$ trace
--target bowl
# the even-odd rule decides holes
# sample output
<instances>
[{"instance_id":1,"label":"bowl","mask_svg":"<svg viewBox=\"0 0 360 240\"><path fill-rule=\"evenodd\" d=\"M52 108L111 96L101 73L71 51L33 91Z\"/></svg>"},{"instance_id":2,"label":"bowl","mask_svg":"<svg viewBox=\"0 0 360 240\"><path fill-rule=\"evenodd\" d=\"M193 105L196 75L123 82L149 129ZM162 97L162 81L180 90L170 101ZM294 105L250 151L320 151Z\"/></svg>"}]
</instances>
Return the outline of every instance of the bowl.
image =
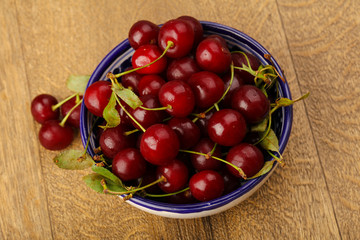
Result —
<instances>
[{"instance_id":1,"label":"bowl","mask_svg":"<svg viewBox=\"0 0 360 240\"><path fill-rule=\"evenodd\" d=\"M160 202L145 198L135 195L126 202L135 207L149 213L165 217L185 219L186 218L195 218L208 216L222 212L240 203L250 196L264 184L278 165L276 162L268 173L257 178L245 181L239 188L230 193L210 201L191 204L175 204ZM200 21L204 29L204 35L217 34L223 37L227 42L231 49L238 49L252 54L258 58L264 66L272 63L264 57L264 54L271 54L261 45L249 36L234 28L217 23L205 21ZM89 80L87 87L93 83L100 80L105 80L108 72L118 73L123 71L131 65L131 57L134 51L130 46L128 39L126 39L109 52L96 68ZM290 135L292 123L292 106L283 107L273 113L273 128L279 140L279 152L283 153ZM80 130L82 142L85 148L91 126L94 124L95 118L87 109L83 103L81 107ZM291 99L291 95L288 84L278 80L280 96ZM94 149L98 146L95 138L95 134L92 134L88 151L91 156L94 156ZM284 79L280 66L277 63L275 59L271 57L274 66ZM271 160L270 157L265 160Z\"/></svg>"}]
</instances>

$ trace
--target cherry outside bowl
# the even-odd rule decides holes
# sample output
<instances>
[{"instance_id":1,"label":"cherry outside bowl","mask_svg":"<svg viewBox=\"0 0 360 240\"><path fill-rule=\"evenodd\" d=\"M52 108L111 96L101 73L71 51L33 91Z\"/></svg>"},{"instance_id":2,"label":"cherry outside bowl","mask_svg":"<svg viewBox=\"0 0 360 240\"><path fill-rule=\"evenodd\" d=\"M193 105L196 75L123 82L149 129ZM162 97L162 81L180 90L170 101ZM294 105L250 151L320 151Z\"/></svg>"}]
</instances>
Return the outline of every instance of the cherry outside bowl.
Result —
<instances>
[{"instance_id":1,"label":"cherry outside bowl","mask_svg":"<svg viewBox=\"0 0 360 240\"><path fill-rule=\"evenodd\" d=\"M271 170L266 174L257 178L245 181L242 186L230 193L210 201L191 204L174 204L159 202L134 195L132 199L127 200L127 203L147 212L161 216L173 218L195 218L207 216L222 212L240 203L253 194L269 177L277 166L276 162ZM270 54L267 50L256 41L247 35L233 28L220 24L211 22L201 21L203 26L205 35L217 34L225 38L231 50L240 50L251 53L259 59L264 66L272 63L264 58L264 54ZM96 68L89 81L87 87L93 83L100 80L105 80L108 72L118 73L123 71L131 65L131 57L134 51L130 46L128 39L126 39L108 53ZM284 107L273 113L273 127L279 139L280 153L283 153L290 135L292 123L292 106ZM87 109L83 103L81 107L80 129L82 142L85 147L90 130L95 118ZM281 97L291 98L291 94L288 85L279 80L279 92ZM94 155L94 149L98 146L95 138L96 134L91 134L90 145L87 152L92 156ZM277 63L274 58L271 57L273 63L278 72L285 78L282 74L281 68ZM270 158L265 160L271 160Z\"/></svg>"}]
</instances>

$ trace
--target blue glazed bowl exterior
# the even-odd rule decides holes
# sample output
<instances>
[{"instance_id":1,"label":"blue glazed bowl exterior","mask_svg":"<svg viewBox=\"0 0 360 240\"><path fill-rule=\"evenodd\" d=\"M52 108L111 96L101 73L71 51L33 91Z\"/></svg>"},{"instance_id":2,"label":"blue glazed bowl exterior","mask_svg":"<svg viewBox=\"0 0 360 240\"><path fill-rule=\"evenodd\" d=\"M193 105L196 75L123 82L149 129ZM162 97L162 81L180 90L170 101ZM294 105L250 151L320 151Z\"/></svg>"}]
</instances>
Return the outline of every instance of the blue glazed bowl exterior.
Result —
<instances>
[{"instance_id":1,"label":"blue glazed bowl exterior","mask_svg":"<svg viewBox=\"0 0 360 240\"><path fill-rule=\"evenodd\" d=\"M233 192L210 201L192 204L175 204L165 203L143 198L137 195L126 201L130 204L142 210L156 215L173 218L194 218L212 215L226 210L238 204L254 193L269 177L277 166L276 162L272 169L266 174L257 178L246 181L243 185ZM264 54L270 54L267 50L256 41L247 35L233 28L216 23L211 22L201 21L203 26L205 35L216 34L221 35L228 43L231 49L239 49L252 54L258 58L264 66L272 63L264 58ZM87 87L93 83L100 80L105 80L108 72L116 73L121 72L131 65L131 57L134 51L130 46L129 41L126 39L117 46L110 52L106 56L97 67L90 78ZM280 153L283 153L290 135L292 124L292 106L284 107L274 113L275 123L275 131L278 136L280 149ZM90 132L94 123L95 118L87 109L83 103L81 107L80 130L82 142L85 147ZM288 84L278 80L279 84L279 92L281 97L285 97L291 99L291 95ZM90 140L90 145L87 152L94 157L93 149L97 148L96 134L92 134ZM282 74L281 68L273 57L271 57L272 62L279 73L285 78Z\"/></svg>"}]
</instances>

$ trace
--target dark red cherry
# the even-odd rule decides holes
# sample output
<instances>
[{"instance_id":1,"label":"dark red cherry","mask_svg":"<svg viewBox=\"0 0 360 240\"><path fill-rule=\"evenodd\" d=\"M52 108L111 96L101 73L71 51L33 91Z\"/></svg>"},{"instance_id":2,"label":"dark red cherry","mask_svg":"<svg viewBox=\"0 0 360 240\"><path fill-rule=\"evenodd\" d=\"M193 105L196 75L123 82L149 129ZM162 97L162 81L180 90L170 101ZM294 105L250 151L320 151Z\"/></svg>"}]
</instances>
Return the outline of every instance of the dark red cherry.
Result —
<instances>
[{"instance_id":1,"label":"dark red cherry","mask_svg":"<svg viewBox=\"0 0 360 240\"><path fill-rule=\"evenodd\" d=\"M155 45L143 45L138 48L134 53L132 57L132 64L133 68L137 68L142 67L154 61L162 55L162 51ZM166 69L167 64L167 60L165 56L163 56L163 57L154 63L146 67L136 71L140 74L158 74L162 72Z\"/></svg>"},{"instance_id":2,"label":"dark red cherry","mask_svg":"<svg viewBox=\"0 0 360 240\"><path fill-rule=\"evenodd\" d=\"M200 117L196 122L196 125L200 128L202 136L206 137L208 136L207 125L208 127L208 122L209 120L216 111L216 110L214 107L213 109L206 113L204 117Z\"/></svg>"},{"instance_id":3,"label":"dark red cherry","mask_svg":"<svg viewBox=\"0 0 360 240\"><path fill-rule=\"evenodd\" d=\"M175 45L166 52L166 56L173 58L178 58L186 56L190 52L192 48L194 43L194 39L195 35L193 27L186 21L179 19L175 19L167 21L160 29L158 40L158 44L160 49L164 51L170 40Z\"/></svg>"},{"instance_id":4,"label":"dark red cherry","mask_svg":"<svg viewBox=\"0 0 360 240\"><path fill-rule=\"evenodd\" d=\"M215 113L209 120L208 125L208 133L211 140L221 145L226 146L233 146L238 144L244 139L246 132L247 128L245 120L243 116L238 112L234 110L230 109L223 109Z\"/></svg>"},{"instance_id":5,"label":"dark red cherry","mask_svg":"<svg viewBox=\"0 0 360 240\"><path fill-rule=\"evenodd\" d=\"M146 129L152 125L156 124L161 122L164 116L164 112L163 111L155 110L145 110L139 107L138 108L129 110L131 114L134 118L142 127ZM141 96L140 99L141 100L143 104L142 106L148 108L156 108L161 107L161 106L156 96L152 95L144 95L146 96ZM139 125L132 121L132 124L135 128L140 129Z\"/></svg>"},{"instance_id":6,"label":"dark red cherry","mask_svg":"<svg viewBox=\"0 0 360 240\"><path fill-rule=\"evenodd\" d=\"M159 166L156 171L157 175L157 178L164 176L166 180L162 182L158 183L159 186L164 192L169 193L175 192L180 190L184 188L188 181L189 176L188 169L182 161L175 159L168 164L163 166Z\"/></svg>"},{"instance_id":7,"label":"dark red cherry","mask_svg":"<svg viewBox=\"0 0 360 240\"><path fill-rule=\"evenodd\" d=\"M138 89L138 85L140 81L140 79L144 76L136 72L132 72L127 74L126 74L121 77L121 81L122 85L126 88L130 88L135 94L139 94ZM126 69L124 70L127 71L132 69L134 68L130 67Z\"/></svg>"},{"instance_id":8,"label":"dark red cherry","mask_svg":"<svg viewBox=\"0 0 360 240\"><path fill-rule=\"evenodd\" d=\"M118 110L120 117L120 125L124 126L125 127L131 127L132 125L132 121L128 115L121 106L117 104L116 107L117 111ZM123 100L120 100L120 103L121 101L123 107L129 112L130 112L132 108L126 104ZM106 126L106 123L105 124Z\"/></svg>"},{"instance_id":9,"label":"dark red cherry","mask_svg":"<svg viewBox=\"0 0 360 240\"><path fill-rule=\"evenodd\" d=\"M80 124L80 115L81 105L78 105L70 114L67 120L66 121L67 123L76 128L79 128ZM67 101L60 107L61 114L64 118L68 113L78 102L77 101L76 103L77 99L75 95L74 97ZM82 97L83 96L79 96L79 101L81 101Z\"/></svg>"},{"instance_id":10,"label":"dark red cherry","mask_svg":"<svg viewBox=\"0 0 360 240\"><path fill-rule=\"evenodd\" d=\"M157 44L157 40L159 31L159 27L155 24L149 21L145 20L140 20L133 24L129 31L128 37L130 45L136 50L138 48L143 45L152 44Z\"/></svg>"},{"instance_id":11,"label":"dark red cherry","mask_svg":"<svg viewBox=\"0 0 360 240\"><path fill-rule=\"evenodd\" d=\"M162 124L155 124L148 128L143 134L140 144L140 150L144 158L149 162L155 165L166 165L174 159L178 153L179 149L179 142L178 138L176 134L168 125Z\"/></svg>"},{"instance_id":12,"label":"dark red cherry","mask_svg":"<svg viewBox=\"0 0 360 240\"><path fill-rule=\"evenodd\" d=\"M195 18L191 16L180 16L178 19L184 20L188 22L192 27L194 31L195 36L194 37L194 46L198 46L197 45L203 38L203 28L200 22Z\"/></svg>"},{"instance_id":13,"label":"dark red cherry","mask_svg":"<svg viewBox=\"0 0 360 240\"><path fill-rule=\"evenodd\" d=\"M32 100L31 105L31 112L34 119L38 122L42 124L46 122L48 120L54 120L59 119L60 113L58 108L54 111L52 110L52 106L57 104L58 102L54 96L47 94L42 94L37 96Z\"/></svg>"},{"instance_id":14,"label":"dark red cherry","mask_svg":"<svg viewBox=\"0 0 360 240\"><path fill-rule=\"evenodd\" d=\"M218 74L223 73L229 69L231 62L231 54L227 46L225 45L219 40L217 38L211 37L212 38L207 38L201 41L198 46L196 52L196 60L199 66L204 70L213 72Z\"/></svg>"},{"instance_id":15,"label":"dark red cherry","mask_svg":"<svg viewBox=\"0 0 360 240\"><path fill-rule=\"evenodd\" d=\"M208 201L217 198L221 196L224 190L224 180L222 176L218 173L212 170L204 170L193 175L190 179L189 184L190 190L192 194L197 200L202 201Z\"/></svg>"},{"instance_id":16,"label":"dark red cherry","mask_svg":"<svg viewBox=\"0 0 360 240\"><path fill-rule=\"evenodd\" d=\"M242 86L245 85L245 82L240 75L236 72L234 72L234 75L233 80L231 86L229 90L225 96L222 102L226 108L231 108L231 97L234 92ZM223 76L222 79L223 80L225 85L224 89L226 90L228 87L230 83L231 78L231 74L230 72Z\"/></svg>"},{"instance_id":17,"label":"dark red cherry","mask_svg":"<svg viewBox=\"0 0 360 240\"><path fill-rule=\"evenodd\" d=\"M195 104L195 99L194 94L190 86L184 82L179 80L176 80L165 83L161 88L159 92L159 98L161 105L165 107L170 106L172 108L165 110L170 114L175 117L185 117L191 113L194 108Z\"/></svg>"},{"instance_id":18,"label":"dark red cherry","mask_svg":"<svg viewBox=\"0 0 360 240\"><path fill-rule=\"evenodd\" d=\"M185 191L177 194L172 195L167 198L168 200L168 202L175 204L188 204L197 202L197 201L192 195L190 190L189 189Z\"/></svg>"},{"instance_id":19,"label":"dark red cherry","mask_svg":"<svg viewBox=\"0 0 360 240\"><path fill-rule=\"evenodd\" d=\"M163 85L166 83L164 79L158 75L144 75L141 79L138 85L138 89L139 93L140 96L149 95L159 96L158 95L158 93L162 85Z\"/></svg>"},{"instance_id":20,"label":"dark red cherry","mask_svg":"<svg viewBox=\"0 0 360 240\"><path fill-rule=\"evenodd\" d=\"M68 125L66 123L64 127L60 126L60 121L58 120L48 120L40 128L38 137L40 142L42 146L49 150L61 150L65 148L70 145L73 140L74 136L74 134L73 129Z\"/></svg>"},{"instance_id":21,"label":"dark red cherry","mask_svg":"<svg viewBox=\"0 0 360 240\"><path fill-rule=\"evenodd\" d=\"M124 133L126 130L122 125L118 125L117 127L107 129L101 134L99 142L102 152L105 156L111 159L113 159L118 152L126 148L130 148L135 146L135 135L132 134L126 137Z\"/></svg>"},{"instance_id":22,"label":"dark red cherry","mask_svg":"<svg viewBox=\"0 0 360 240\"><path fill-rule=\"evenodd\" d=\"M264 158L262 152L255 146L251 144L246 143L242 143L238 145L231 148L226 158L226 162L227 161L242 169L248 178L253 176L260 171L264 164ZM239 173L236 169L229 165L227 165L227 169L228 169L230 173L237 177L241 177Z\"/></svg>"},{"instance_id":23,"label":"dark red cherry","mask_svg":"<svg viewBox=\"0 0 360 240\"><path fill-rule=\"evenodd\" d=\"M215 39L219 41L225 46L227 46L227 43L225 39L219 35L215 34L214 34L207 36L207 38L211 38Z\"/></svg>"},{"instance_id":24,"label":"dark red cherry","mask_svg":"<svg viewBox=\"0 0 360 240\"><path fill-rule=\"evenodd\" d=\"M243 63L246 66L248 66L248 64L245 56L241 53L232 53L231 55L234 66L241 67L243 67ZM247 72L243 70L241 70L235 69L236 72L240 74L240 76L244 79L247 84L254 84L254 78L256 77ZM255 71L259 69L260 64L259 60L254 56L248 53L245 53L248 58L251 68Z\"/></svg>"},{"instance_id":25,"label":"dark red cherry","mask_svg":"<svg viewBox=\"0 0 360 240\"><path fill-rule=\"evenodd\" d=\"M156 170L156 166L148 164L146 170L145 174L140 178L137 179L137 186L145 186L154 182L157 180ZM158 184L155 184L145 189L146 193L155 194L159 194L163 193Z\"/></svg>"},{"instance_id":26,"label":"dark red cherry","mask_svg":"<svg viewBox=\"0 0 360 240\"><path fill-rule=\"evenodd\" d=\"M231 99L231 104L232 108L240 112L244 117L247 122L251 124L260 122L268 115L270 108L270 102L263 92L255 86L251 85L244 85L234 92Z\"/></svg>"},{"instance_id":27,"label":"dark red cherry","mask_svg":"<svg viewBox=\"0 0 360 240\"><path fill-rule=\"evenodd\" d=\"M240 179L231 174L227 169L226 167L219 172L222 176L224 180L224 190L223 194L227 194L235 190L241 186L241 182Z\"/></svg>"},{"instance_id":28,"label":"dark red cherry","mask_svg":"<svg viewBox=\"0 0 360 240\"><path fill-rule=\"evenodd\" d=\"M166 76L168 81L177 80L187 82L191 75L195 73L200 71L200 69L194 59L190 57L182 57L184 58L175 59L170 63L167 69Z\"/></svg>"},{"instance_id":29,"label":"dark red cherry","mask_svg":"<svg viewBox=\"0 0 360 240\"><path fill-rule=\"evenodd\" d=\"M114 158L112 162L112 172L118 177L122 180L125 181L134 180L144 175L146 171L146 162L142 156L139 150L138 150L134 148L126 148L117 153Z\"/></svg>"},{"instance_id":30,"label":"dark red cherry","mask_svg":"<svg viewBox=\"0 0 360 240\"><path fill-rule=\"evenodd\" d=\"M96 116L101 117L103 116L103 111L104 109L107 105L111 96L112 92L111 87L111 83L106 81L97 81L89 86L86 90L84 98L84 103L87 108L90 112Z\"/></svg>"},{"instance_id":31,"label":"dark red cherry","mask_svg":"<svg viewBox=\"0 0 360 240\"><path fill-rule=\"evenodd\" d=\"M220 161L215 159L211 157L206 157L202 155L195 154L191 154L191 161L194 168L199 171L206 170L218 170L222 165ZM191 150L193 151L208 154L210 154L213 149L215 145L215 143L209 139L205 138L200 140L196 146ZM217 146L211 156L215 156L216 157L221 158L221 149Z\"/></svg>"},{"instance_id":32,"label":"dark red cherry","mask_svg":"<svg viewBox=\"0 0 360 240\"><path fill-rule=\"evenodd\" d=\"M171 119L168 123L169 126L174 130L178 137L180 142L180 148L183 149L188 149L195 146L200 139L200 134L201 136L200 130L197 125L187 118L176 118L176 117Z\"/></svg>"},{"instance_id":33,"label":"dark red cherry","mask_svg":"<svg viewBox=\"0 0 360 240\"><path fill-rule=\"evenodd\" d=\"M187 82L190 86L195 96L196 105L201 108L207 108L211 106L219 100L222 96L224 92L224 83L220 77L213 73L208 71L202 71L193 74Z\"/></svg>"}]
</instances>

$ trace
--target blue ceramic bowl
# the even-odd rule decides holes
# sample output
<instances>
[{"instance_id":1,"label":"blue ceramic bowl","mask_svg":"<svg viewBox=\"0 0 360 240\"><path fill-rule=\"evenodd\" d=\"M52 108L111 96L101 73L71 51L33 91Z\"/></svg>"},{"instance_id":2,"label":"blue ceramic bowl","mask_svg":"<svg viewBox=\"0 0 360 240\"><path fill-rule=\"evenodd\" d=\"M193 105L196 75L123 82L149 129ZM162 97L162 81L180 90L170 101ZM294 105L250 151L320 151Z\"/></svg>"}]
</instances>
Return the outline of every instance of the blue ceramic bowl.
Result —
<instances>
[{"instance_id":1,"label":"blue ceramic bowl","mask_svg":"<svg viewBox=\"0 0 360 240\"><path fill-rule=\"evenodd\" d=\"M269 177L277 166L276 162L272 169L266 174L258 178L246 181L239 188L232 192L211 201L192 204L175 204L165 203L143 198L136 195L126 202L146 212L161 216L175 218L194 218L212 215L226 210L240 203L254 193ZM263 65L272 64L268 60L264 58L264 54L270 54L267 50L256 41L247 35L233 28L216 23L202 21L205 35L217 34L226 39L230 48L240 50L251 53L259 59ZM117 46L102 60L93 73L88 83L87 87L97 81L106 79L106 73L111 72L115 73L123 71L131 65L131 57L134 51L130 46L128 39L126 39ZM283 153L290 135L292 123L292 107L289 106L275 112L273 116L273 127L279 139L280 153ZM83 144L85 147L91 127L94 123L95 118L87 109L83 103L81 108L80 131ZM280 96L292 99L287 83L278 80ZM99 146L93 133L90 140L90 146L87 151L92 157L94 154L93 149ZM272 60L278 72L282 74L281 69L273 57ZM270 158L265 160L271 160Z\"/></svg>"}]
</instances>

